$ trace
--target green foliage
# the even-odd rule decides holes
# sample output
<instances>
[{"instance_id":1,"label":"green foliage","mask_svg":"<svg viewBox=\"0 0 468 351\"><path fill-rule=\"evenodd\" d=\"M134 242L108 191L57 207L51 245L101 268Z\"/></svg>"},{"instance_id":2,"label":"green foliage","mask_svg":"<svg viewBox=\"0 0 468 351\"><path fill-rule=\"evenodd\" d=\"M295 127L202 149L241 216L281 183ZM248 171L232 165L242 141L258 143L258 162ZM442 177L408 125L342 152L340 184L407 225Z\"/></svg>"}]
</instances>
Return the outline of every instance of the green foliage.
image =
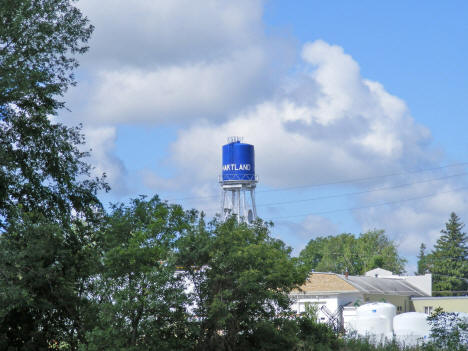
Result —
<instances>
[{"instance_id":1,"label":"green foliage","mask_svg":"<svg viewBox=\"0 0 468 351\"><path fill-rule=\"evenodd\" d=\"M463 351L467 349L468 341L468 324L459 318L457 313L452 313L444 312L441 308L437 308L428 319L429 323L431 326L431 332L432 344L440 350Z\"/></svg>"},{"instance_id":2,"label":"green foliage","mask_svg":"<svg viewBox=\"0 0 468 351\"><path fill-rule=\"evenodd\" d=\"M298 329L296 321L285 318L276 318L271 320L261 320L253 324L252 331L247 337L245 343L242 345L237 345L236 350L272 350L293 350L296 346L298 341L297 338L297 333Z\"/></svg>"},{"instance_id":3,"label":"green foliage","mask_svg":"<svg viewBox=\"0 0 468 351\"><path fill-rule=\"evenodd\" d=\"M428 262L428 258L425 253L425 251L426 247L424 243L421 243L420 248L420 250L418 256L417 255L418 261L417 265L418 269L417 274L421 275L425 274L429 272Z\"/></svg>"},{"instance_id":4,"label":"green foliage","mask_svg":"<svg viewBox=\"0 0 468 351\"><path fill-rule=\"evenodd\" d=\"M404 272L405 259L401 258L398 254L396 246L392 241L388 239L383 230L373 230L365 233L356 238L353 234L341 234L336 236L320 237L310 240L306 247L300 252L300 261L310 270L329 272L344 273L347 269L350 275L360 275L371 269L378 267L389 270L397 274Z\"/></svg>"},{"instance_id":5,"label":"green foliage","mask_svg":"<svg viewBox=\"0 0 468 351\"><path fill-rule=\"evenodd\" d=\"M93 228L78 221L71 227L65 227L51 221L40 214L18 212L16 218L10 222L6 230L0 237L0 349L33 350L47 349L50 342L57 340L63 341L74 348L83 336L86 324L93 317L89 312L89 304L86 293L90 278L95 272L95 263L98 259Z\"/></svg>"},{"instance_id":6,"label":"green foliage","mask_svg":"<svg viewBox=\"0 0 468 351\"><path fill-rule=\"evenodd\" d=\"M108 187L99 179L90 179L89 166L82 160L88 155L78 150L83 140L78 128L70 128L58 123L52 123L49 117L65 104L57 99L74 83L73 70L77 65L76 55L86 52L86 43L93 29L87 20L73 4L74 0L2 0L0 7L0 224L0 231L15 213L17 205L22 205L22 211L42 213L56 221L68 221L72 214L83 215L89 222L100 205L95 193L100 189Z\"/></svg>"},{"instance_id":7,"label":"green foliage","mask_svg":"<svg viewBox=\"0 0 468 351\"><path fill-rule=\"evenodd\" d=\"M95 235L102 216L102 208L97 196L98 190L108 188L103 180L90 178L90 167L83 159L88 155L79 150L84 140L78 128L72 128L53 122L50 117L65 105L59 99L73 82L73 71L77 64L76 55L86 52L86 43L92 31L92 27L71 0L1 0L0 8L0 349L37 350L52 348L76 349L94 315L87 293L99 261Z\"/></svg>"},{"instance_id":8,"label":"green foliage","mask_svg":"<svg viewBox=\"0 0 468 351\"><path fill-rule=\"evenodd\" d=\"M14 105L16 111L20 111L29 115L39 112L44 115L55 112L58 108L63 107L63 102L57 101L57 96L61 96L74 81L73 71L78 65L75 55L84 53L87 49L86 43L91 34L93 27L89 25L88 21L73 4L74 0L2 0L0 7L0 75L0 107Z\"/></svg>"},{"instance_id":9,"label":"green foliage","mask_svg":"<svg viewBox=\"0 0 468 351\"><path fill-rule=\"evenodd\" d=\"M274 331L278 322L277 316L289 312L290 301L287 294L294 287L305 281L305 275L291 256L291 249L282 242L270 236L268 226L258 221L253 227L237 223L234 217L224 223L213 222L207 227L202 223L179 241L179 263L184 265L188 275L195 285L195 295L198 307L195 312L200 320L200 332L197 348L205 350L239 350L251 347L253 341L257 346L260 335L282 336ZM284 328L290 328L289 323L283 322ZM288 343L286 335L284 342Z\"/></svg>"},{"instance_id":10,"label":"green foliage","mask_svg":"<svg viewBox=\"0 0 468 351\"><path fill-rule=\"evenodd\" d=\"M305 315L300 317L296 321L299 329L297 346L297 350L305 351L322 350L337 350L342 343L337 334L332 329L330 326L324 323L320 323L314 318Z\"/></svg>"},{"instance_id":11,"label":"green foliage","mask_svg":"<svg viewBox=\"0 0 468 351\"><path fill-rule=\"evenodd\" d=\"M445 229L441 230L441 236L438 240L431 254L426 257L429 263L430 270L433 275L433 291L464 291L468 290L468 237L462 230L464 226L460 219L455 213L451 213L449 221L445 225Z\"/></svg>"},{"instance_id":12,"label":"green foliage","mask_svg":"<svg viewBox=\"0 0 468 351\"><path fill-rule=\"evenodd\" d=\"M69 128L58 124L52 124L45 116L32 116L5 114L0 112L0 230L9 221L10 217L15 215L19 204L24 212L38 212L55 221L65 224L69 224L73 216L80 216L88 221L94 221L101 208L100 203L96 195L98 190L107 187L101 180L89 178L89 166L82 160L87 154L79 151L78 147L83 141L78 129Z\"/></svg>"},{"instance_id":13,"label":"green foliage","mask_svg":"<svg viewBox=\"0 0 468 351\"><path fill-rule=\"evenodd\" d=\"M180 276L176 274L176 269L173 255L175 242L191 225L193 214L184 212L179 205L170 206L155 197L148 201L143 198L132 200L129 206L115 205L108 219L102 237L103 247L101 272L94 280L94 288L92 292L98 310L96 327L87 334L87 342L81 348L88 350L144 350L155 349L162 350L187 349L193 342L191 334L192 325L186 312L188 301Z\"/></svg>"}]
</instances>

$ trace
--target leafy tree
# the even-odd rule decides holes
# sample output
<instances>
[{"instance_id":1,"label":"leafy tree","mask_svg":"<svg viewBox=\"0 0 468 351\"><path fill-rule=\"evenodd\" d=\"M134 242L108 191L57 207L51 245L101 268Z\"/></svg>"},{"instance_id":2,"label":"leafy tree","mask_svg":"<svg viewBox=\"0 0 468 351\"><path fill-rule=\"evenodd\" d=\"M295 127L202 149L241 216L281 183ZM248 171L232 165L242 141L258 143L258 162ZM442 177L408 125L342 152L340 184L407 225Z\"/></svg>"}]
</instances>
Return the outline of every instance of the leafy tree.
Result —
<instances>
[{"instance_id":1,"label":"leafy tree","mask_svg":"<svg viewBox=\"0 0 468 351\"><path fill-rule=\"evenodd\" d=\"M18 211L16 220L11 220L6 230L0 237L0 350L46 350L53 341L59 340L73 349L77 347L79 340L83 339L85 330L93 318L87 296L91 276L95 273L96 263L99 258L96 248L94 228L78 221L71 227L65 227L46 218L42 214L24 213Z\"/></svg>"},{"instance_id":2,"label":"leafy tree","mask_svg":"<svg viewBox=\"0 0 468 351\"><path fill-rule=\"evenodd\" d=\"M422 243L421 242L420 249L418 256L417 255L418 261L417 265L418 269L417 274L421 275L425 274L429 272L428 263L428 258L425 252L426 247L424 243Z\"/></svg>"},{"instance_id":3,"label":"leafy tree","mask_svg":"<svg viewBox=\"0 0 468 351\"><path fill-rule=\"evenodd\" d=\"M63 342L73 350L83 336L88 321L93 320L87 292L91 276L95 273L97 258L95 235L102 216L102 207L97 197L97 192L108 187L102 180L90 177L90 167L85 161L86 153L79 151L84 141L79 128L72 128L53 122L52 118L64 104L60 99L69 86L74 84L73 71L78 64L76 56L87 51L86 43L93 29L71 0L2 0L0 6L0 330L1 343L14 349L46 349L54 340Z\"/></svg>"},{"instance_id":4,"label":"leafy tree","mask_svg":"<svg viewBox=\"0 0 468 351\"><path fill-rule=\"evenodd\" d=\"M23 212L39 212L57 221L68 221L73 214L86 216L88 221L100 205L95 193L106 186L101 180L89 178L89 167L83 160L88 155L77 148L84 142L78 128L70 128L58 123L53 123L49 117L65 105L59 98L74 82L73 69L78 65L76 55L87 51L86 43L93 29L74 4L74 0L2 0L0 8L0 225L1 230L15 212L17 206L21 204Z\"/></svg>"},{"instance_id":5,"label":"leafy tree","mask_svg":"<svg viewBox=\"0 0 468 351\"><path fill-rule=\"evenodd\" d=\"M467 349L468 343L468 323L456 313L450 312L444 312L441 308L437 308L434 312L428 319L431 329L431 333L432 343L436 348L438 350L463 351Z\"/></svg>"},{"instance_id":6,"label":"leafy tree","mask_svg":"<svg viewBox=\"0 0 468 351\"><path fill-rule=\"evenodd\" d=\"M320 237L310 240L306 247L302 250L299 257L301 261L308 270L343 273L347 270L349 274L355 275L359 275L363 274L367 271L378 267L387 269L397 274L404 272L404 267L406 260L399 256L395 245L392 241L388 239L383 230L374 230L362 234L357 238L352 234L341 234L336 236Z\"/></svg>"},{"instance_id":7,"label":"leafy tree","mask_svg":"<svg viewBox=\"0 0 468 351\"><path fill-rule=\"evenodd\" d=\"M75 0L2 0L0 8L0 78L0 107L15 106L15 110L10 112L30 115L39 112L43 114L54 113L65 104L56 97L62 96L69 86L75 83L73 74L73 70L79 65L75 55L84 53L88 49L86 44L92 32L93 28L88 21L74 5Z\"/></svg>"},{"instance_id":8,"label":"leafy tree","mask_svg":"<svg viewBox=\"0 0 468 351\"><path fill-rule=\"evenodd\" d=\"M176 239L192 225L195 217L193 213L185 213L180 206L170 206L160 201L157 196L147 201L142 198L132 200L128 206L122 204L113 206L103 234L103 263L102 272L95 277L93 295L98 310L96 327L87 334L87 341L81 347L87 350L179 350L186 349L193 344L192 327L187 314L188 301L181 278L177 273L173 254Z\"/></svg>"},{"instance_id":9,"label":"leafy tree","mask_svg":"<svg viewBox=\"0 0 468 351\"><path fill-rule=\"evenodd\" d=\"M430 262L430 270L433 275L433 291L463 291L468 290L468 237L462 230L464 225L456 214L452 212L448 221L445 225L445 229L441 230L441 235L434 247L434 249L428 258Z\"/></svg>"},{"instance_id":10,"label":"leafy tree","mask_svg":"<svg viewBox=\"0 0 468 351\"><path fill-rule=\"evenodd\" d=\"M188 277L194 282L197 305L194 312L200 322L200 331L197 348L203 350L234 350L251 349L273 337L286 348L290 347L289 333L285 333L283 339L278 330L292 327L276 316L289 312L290 301L287 293L305 280L305 274L290 255L291 249L282 242L270 236L268 226L260 222L253 225L238 224L234 217L224 223L212 222L208 227L202 222L190 232L179 240L179 263L184 266Z\"/></svg>"}]
</instances>

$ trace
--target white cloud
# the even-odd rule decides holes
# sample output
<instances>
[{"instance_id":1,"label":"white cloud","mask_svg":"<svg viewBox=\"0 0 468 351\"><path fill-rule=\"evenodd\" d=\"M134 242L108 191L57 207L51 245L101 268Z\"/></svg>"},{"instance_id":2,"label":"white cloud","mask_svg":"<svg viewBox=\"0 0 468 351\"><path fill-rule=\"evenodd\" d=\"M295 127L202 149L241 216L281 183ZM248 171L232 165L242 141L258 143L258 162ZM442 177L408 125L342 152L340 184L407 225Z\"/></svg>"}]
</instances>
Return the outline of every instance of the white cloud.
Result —
<instances>
[{"instance_id":1,"label":"white cloud","mask_svg":"<svg viewBox=\"0 0 468 351\"><path fill-rule=\"evenodd\" d=\"M126 1L122 0L81 0L78 5L96 28L90 41L90 51L81 58L81 66L77 74L79 85L69 91L65 99L72 112L63 111L59 118L69 124L84 123L87 127L88 142L93 148L93 157L98 172L105 171L114 190L122 188L120 178L125 174L123 163L113 153L116 140L115 127L124 124L157 125L188 125L209 121L222 121L240 109L264 99L271 94L293 55L292 45L280 38L265 35L263 21L263 2L259 0L243 0L237 1L213 0L198 2L187 0L173 0L169 1L149 0ZM166 180L145 174L147 184L175 187Z\"/></svg>"},{"instance_id":2,"label":"white cloud","mask_svg":"<svg viewBox=\"0 0 468 351\"><path fill-rule=\"evenodd\" d=\"M109 123L144 123L149 124L174 123L185 121L194 121L202 119L222 119L239 106L248 104L254 101L258 96L251 91L265 91L267 58L263 50L252 47L241 52L237 52L216 62L209 63L201 62L190 64L165 66L151 70L136 68L123 69L112 71L103 70L97 73L97 81L94 93L89 102L88 110L93 112L93 118Z\"/></svg>"},{"instance_id":3,"label":"white cloud","mask_svg":"<svg viewBox=\"0 0 468 351\"><path fill-rule=\"evenodd\" d=\"M468 191L465 178L460 177L455 180L442 180L429 183L417 184L397 190L374 193L361 199L362 203L378 203L402 201L388 206L381 206L365 210L356 211L355 215L365 229L377 227L385 229L390 237L397 241L400 251L406 255L416 256L421 242L431 249L440 236L440 230L444 228L451 212L455 212L461 216L462 221L468 220L468 218L463 218L463 214L468 213ZM415 199L410 201L407 199Z\"/></svg>"},{"instance_id":4,"label":"white cloud","mask_svg":"<svg viewBox=\"0 0 468 351\"><path fill-rule=\"evenodd\" d=\"M437 156L427 145L430 135L424 127L415 123L404 103L384 90L381 85L362 78L355 62L339 48L319 41L304 45L304 56L307 60L305 69L308 80L297 79L309 88L319 89L310 98L285 95L250 108L222 124L201 124L181 131L178 140L172 147L173 162L186 174L191 169L198 169L192 176L201 181L206 181L219 171L220 162L219 149L228 135L241 135L256 147L257 171L263 183L270 186L283 186L300 185L328 181L335 178L350 178L381 174L384 168L386 172L406 169L409 164L431 164ZM199 167L200 160L206 160L206 166ZM301 88L296 85L295 91Z\"/></svg>"},{"instance_id":5,"label":"white cloud","mask_svg":"<svg viewBox=\"0 0 468 351\"><path fill-rule=\"evenodd\" d=\"M127 192L127 186L125 176L127 172L122 161L115 157L113 152L114 150L116 138L116 127L100 127L98 128L85 128L83 131L86 137L86 147L91 149L91 158L88 162L94 166L93 175L99 177L104 173L106 174L106 180L109 184L115 193L122 194Z\"/></svg>"},{"instance_id":6,"label":"white cloud","mask_svg":"<svg viewBox=\"0 0 468 351\"><path fill-rule=\"evenodd\" d=\"M305 45L303 52L303 73L291 78L282 93L267 101L245 110L223 124L203 123L180 131L178 139L171 147L171 161L179 171L182 178L189 177L197 184L207 184L213 181L213 175L220 172L220 147L225 141L225 136L240 135L256 146L256 168L262 184L273 187L297 186L400 172L437 165L441 158L440 153L431 147L431 136L427 128L415 122L403 101L387 92L381 84L361 78L357 63L340 48L320 41ZM450 180L442 180L436 183L422 183L409 188L393 189L373 193L357 198L356 206L364 206L384 202L424 196L435 191L440 192L437 196L420 201L356 211L354 217L362 227L362 231L375 228L385 228L390 237L398 242L403 253L415 255L421 240L432 245L438 237L441 227L451 210L467 210L462 194L446 193L455 186ZM420 174L412 177L399 178L379 185L390 187L402 182L417 182L425 179ZM330 223L310 220L309 224L332 230ZM302 234L308 224L307 220L294 230Z\"/></svg>"},{"instance_id":7,"label":"white cloud","mask_svg":"<svg viewBox=\"0 0 468 351\"><path fill-rule=\"evenodd\" d=\"M188 0L139 0L135 1L117 0L81 0L78 5L96 27L90 45L90 54L86 60L91 60L96 64L123 66L155 66L179 64L219 59L233 50L242 49L253 44L263 45L264 35L262 20L263 10L263 2L259 0L240 0L236 1L214 0L199 2Z\"/></svg>"},{"instance_id":8,"label":"white cloud","mask_svg":"<svg viewBox=\"0 0 468 351\"><path fill-rule=\"evenodd\" d=\"M324 217L315 215L310 215L305 217L303 221L298 225L300 225L300 229L297 234L301 235L303 237L307 240L321 236L335 235L339 233L337 226L328 219Z\"/></svg>"},{"instance_id":9,"label":"white cloud","mask_svg":"<svg viewBox=\"0 0 468 351\"><path fill-rule=\"evenodd\" d=\"M283 39L265 35L262 19L263 2L254 0L229 1L215 0L196 2L185 0L161 1L151 0L125 1L121 0L81 1L79 5L95 26L95 32L90 42L90 52L83 58L80 73L80 85L69 93L68 100L77 120L86 118L88 123L139 123L144 124L195 123L201 120L222 121L240 109L264 99L271 94L294 55L293 46Z\"/></svg>"},{"instance_id":10,"label":"white cloud","mask_svg":"<svg viewBox=\"0 0 468 351\"><path fill-rule=\"evenodd\" d=\"M273 187L295 186L398 172L437 165L442 159L441 153L431 147L431 135L427 128L415 122L403 100L391 94L379 83L362 78L358 63L340 47L320 40L304 45L301 54L302 62L289 74L293 45L284 40L266 36L262 20L263 2L254 0L227 1L155 0L81 0L78 4L96 27L89 54L82 61L78 87L71 90L68 97L75 121L85 121L88 140L93 149L93 158L97 173L106 172L114 190L125 191L125 166L114 155L117 125L128 124L152 125L171 124L180 127L177 141L171 145L169 163L179 173L175 179L168 179L149 171L141 171L141 177L147 187L190 191L198 197L190 204L213 212L218 205L215 197L219 192L216 175L220 172L220 147L229 135L240 135L256 147L256 164L261 183ZM433 244L451 210L465 212L468 208L462 192L445 192L458 186L454 181L441 181L436 189L438 196L399 205L356 211L353 215L363 228L385 228L390 236L399 241L404 252L412 254L421 240ZM357 206L423 195L434 191L428 183L410 188L374 193L357 198ZM299 233L334 230L333 223L321 217L311 216L294 229Z\"/></svg>"}]
</instances>

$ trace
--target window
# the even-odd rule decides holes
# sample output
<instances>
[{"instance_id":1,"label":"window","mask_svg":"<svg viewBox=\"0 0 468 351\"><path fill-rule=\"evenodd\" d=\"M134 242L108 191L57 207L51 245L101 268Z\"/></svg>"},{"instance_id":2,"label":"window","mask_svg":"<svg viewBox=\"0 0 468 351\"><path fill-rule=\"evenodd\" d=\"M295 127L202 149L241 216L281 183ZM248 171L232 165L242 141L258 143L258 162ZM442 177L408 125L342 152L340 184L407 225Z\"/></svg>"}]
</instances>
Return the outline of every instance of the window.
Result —
<instances>
[{"instance_id":1,"label":"window","mask_svg":"<svg viewBox=\"0 0 468 351\"><path fill-rule=\"evenodd\" d=\"M432 306L425 306L424 309L424 313L429 315L432 314L433 308Z\"/></svg>"},{"instance_id":2,"label":"window","mask_svg":"<svg viewBox=\"0 0 468 351\"><path fill-rule=\"evenodd\" d=\"M401 313L403 309L402 310L402 306L397 306L397 313Z\"/></svg>"}]
</instances>

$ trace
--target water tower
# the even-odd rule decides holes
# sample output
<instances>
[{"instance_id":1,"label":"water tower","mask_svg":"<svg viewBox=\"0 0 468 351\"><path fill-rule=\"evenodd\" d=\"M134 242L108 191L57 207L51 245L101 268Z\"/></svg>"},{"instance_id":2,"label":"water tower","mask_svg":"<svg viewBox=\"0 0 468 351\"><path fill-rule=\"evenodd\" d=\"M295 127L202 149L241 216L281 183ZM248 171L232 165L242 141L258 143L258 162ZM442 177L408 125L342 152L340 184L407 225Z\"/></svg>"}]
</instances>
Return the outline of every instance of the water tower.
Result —
<instances>
[{"instance_id":1,"label":"water tower","mask_svg":"<svg viewBox=\"0 0 468 351\"><path fill-rule=\"evenodd\" d=\"M222 146L222 174L220 178L220 183L222 190L222 204L221 213L223 220L227 219L230 215L236 215L238 220L251 223L257 218L255 202L255 189L258 179L255 173L255 163L254 146L246 143L242 143L242 138L238 137L230 137L227 144Z\"/></svg>"}]
</instances>

